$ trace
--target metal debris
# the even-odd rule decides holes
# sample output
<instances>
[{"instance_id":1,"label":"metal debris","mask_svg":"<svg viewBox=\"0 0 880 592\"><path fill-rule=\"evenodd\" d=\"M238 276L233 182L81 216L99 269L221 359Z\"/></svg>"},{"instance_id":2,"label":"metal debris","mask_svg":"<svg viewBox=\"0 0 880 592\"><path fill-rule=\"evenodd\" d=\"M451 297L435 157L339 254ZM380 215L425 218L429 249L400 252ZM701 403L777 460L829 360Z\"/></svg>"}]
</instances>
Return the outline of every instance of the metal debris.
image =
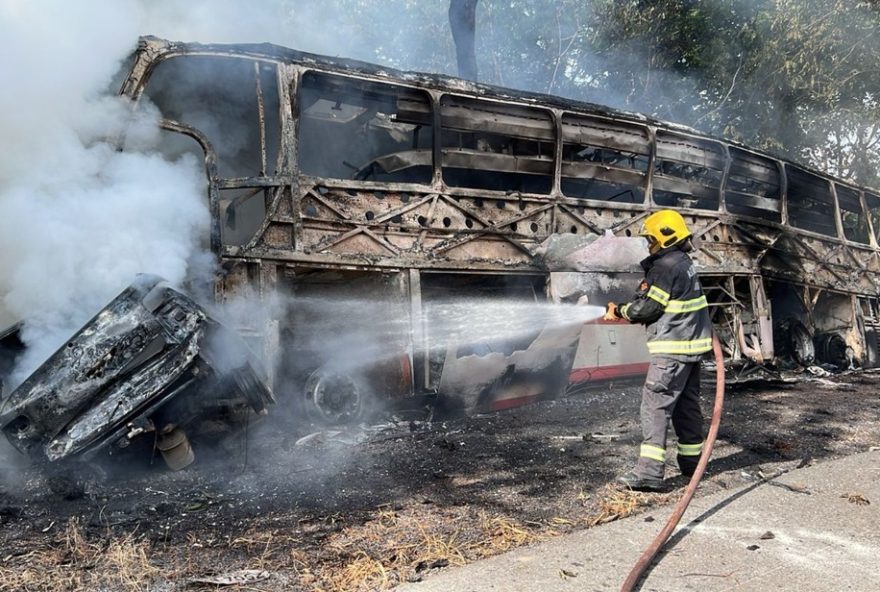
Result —
<instances>
[{"instance_id":1,"label":"metal debris","mask_svg":"<svg viewBox=\"0 0 880 592\"><path fill-rule=\"evenodd\" d=\"M173 289L157 276L141 276L102 310L3 401L0 411L0 427L13 446L39 461L55 462L75 458L90 459L99 453L118 454L137 440L154 442L172 469L183 468L193 461L193 454L187 433L196 434L208 420L213 430L244 425L253 413L264 413L275 400L252 354L240 338L211 317L191 299Z\"/></svg>"},{"instance_id":2,"label":"metal debris","mask_svg":"<svg viewBox=\"0 0 880 592\"><path fill-rule=\"evenodd\" d=\"M323 447L333 444L351 446L361 443L367 439L368 433L364 430L349 431L345 432L340 430L326 430L311 433L296 440L293 445L296 447Z\"/></svg>"},{"instance_id":3,"label":"metal debris","mask_svg":"<svg viewBox=\"0 0 880 592\"><path fill-rule=\"evenodd\" d=\"M609 442L617 440L622 436L619 434L612 434L594 433L589 436L593 439L602 442ZM584 439L586 440L586 436Z\"/></svg>"}]
</instances>

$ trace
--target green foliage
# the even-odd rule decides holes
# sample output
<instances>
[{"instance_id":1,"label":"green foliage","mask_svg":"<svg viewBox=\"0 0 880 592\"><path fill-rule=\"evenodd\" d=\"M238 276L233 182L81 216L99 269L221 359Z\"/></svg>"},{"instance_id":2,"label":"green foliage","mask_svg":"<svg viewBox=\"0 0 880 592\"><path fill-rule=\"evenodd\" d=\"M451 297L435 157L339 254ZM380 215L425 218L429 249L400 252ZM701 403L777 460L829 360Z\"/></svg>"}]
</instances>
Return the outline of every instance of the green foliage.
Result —
<instances>
[{"instance_id":1,"label":"green foliage","mask_svg":"<svg viewBox=\"0 0 880 592\"><path fill-rule=\"evenodd\" d=\"M862 183L880 184L880 132L877 128L880 117L880 0L480 0L477 9L477 59L481 82L548 93L645 113L774 152ZM448 3L411 0L338 0L327 4L361 45L374 48L372 55L360 57L397 67L455 74L455 56L447 19Z\"/></svg>"},{"instance_id":2,"label":"green foliage","mask_svg":"<svg viewBox=\"0 0 880 592\"><path fill-rule=\"evenodd\" d=\"M878 141L874 128L878 113L876 97L880 87L880 72L876 65L880 56L880 8L876 2L855 3L843 0L718 0L710 3L685 0L595 0L593 52L607 65L604 87L623 97L625 105L772 151L865 183L877 183ZM870 167L864 159L874 159Z\"/></svg>"}]
</instances>

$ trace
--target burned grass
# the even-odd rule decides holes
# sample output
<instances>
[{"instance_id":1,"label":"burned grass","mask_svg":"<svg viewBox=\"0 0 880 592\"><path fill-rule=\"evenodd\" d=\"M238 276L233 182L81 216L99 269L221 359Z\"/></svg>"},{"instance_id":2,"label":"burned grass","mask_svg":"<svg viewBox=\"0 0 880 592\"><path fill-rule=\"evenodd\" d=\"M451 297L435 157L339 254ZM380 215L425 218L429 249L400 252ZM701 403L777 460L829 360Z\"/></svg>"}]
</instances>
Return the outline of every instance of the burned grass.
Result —
<instances>
[{"instance_id":1,"label":"burned grass","mask_svg":"<svg viewBox=\"0 0 880 592\"><path fill-rule=\"evenodd\" d=\"M409 510L399 511L381 507L363 519L335 522L333 531L320 544L304 543L301 536L290 536L283 531L253 528L239 537L223 541L202 541L197 535L189 535L187 545L171 549L136 536L90 538L76 519L71 519L66 528L43 548L3 559L0 575L0 592L39 591L118 590L128 592L142 592L161 589L214 589L222 581L226 590L288 590L322 592L346 592L387 590L404 581L415 581L433 569L464 564L556 535L551 525L539 524L524 525L509 517L462 511L440 511L428 516ZM218 570L218 555L225 559Z\"/></svg>"},{"instance_id":2,"label":"burned grass","mask_svg":"<svg viewBox=\"0 0 880 592\"><path fill-rule=\"evenodd\" d=\"M286 529L271 529L261 522L234 538L204 540L194 533L188 533L186 543L170 554L169 549L136 535L102 537L87 534L77 518L70 518L65 529L43 549L5 558L0 569L0 591L101 590L144 592L174 583L190 589L212 588L222 581L227 590L261 590L258 582L244 583L262 573L274 589L307 590L315 592L364 592L390 589L401 582L418 580L435 569L462 565L556 536L577 526L595 526L633 514L641 508L666 503L676 494L642 494L607 485L596 494L599 511L576 519L557 517L545 522L523 522L513 517L462 508L435 508L428 514L413 508L397 509L381 507L363 517L328 516L300 522L306 532L293 535ZM218 554L227 558L221 571L211 564ZM319 545L304 533L324 531Z\"/></svg>"},{"instance_id":3,"label":"burned grass","mask_svg":"<svg viewBox=\"0 0 880 592\"><path fill-rule=\"evenodd\" d=\"M118 590L128 592L141 592L150 590L154 579L163 571L150 561L150 544L134 534L121 537L102 538L94 539L86 535L78 519L71 517L62 533L39 548L20 554L4 557L0 566L0 591L9 592L53 590L62 591L97 590Z\"/></svg>"},{"instance_id":4,"label":"burned grass","mask_svg":"<svg viewBox=\"0 0 880 592\"><path fill-rule=\"evenodd\" d=\"M548 524L525 525L510 517L469 511L465 509L435 509L427 514L411 508L398 510L383 507L350 524L339 522L334 532L325 538L320 547L297 552L291 557L276 556L273 561L259 563L262 569L272 569L277 573L285 572L288 580L295 589L334 592L386 590L404 581L415 581L433 569L461 565L552 536L557 532Z\"/></svg>"}]
</instances>

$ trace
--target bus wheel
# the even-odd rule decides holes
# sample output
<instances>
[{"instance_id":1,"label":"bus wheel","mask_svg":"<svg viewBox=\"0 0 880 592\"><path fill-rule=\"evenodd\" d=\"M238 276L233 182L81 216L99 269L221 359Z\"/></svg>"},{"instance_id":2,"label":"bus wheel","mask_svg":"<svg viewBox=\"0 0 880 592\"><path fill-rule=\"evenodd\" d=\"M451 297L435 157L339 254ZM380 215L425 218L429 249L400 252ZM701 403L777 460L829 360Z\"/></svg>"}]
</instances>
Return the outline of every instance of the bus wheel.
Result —
<instances>
[{"instance_id":1,"label":"bus wheel","mask_svg":"<svg viewBox=\"0 0 880 592\"><path fill-rule=\"evenodd\" d=\"M311 420L328 425L341 425L355 423L363 418L367 410L367 394L364 381L354 373L326 366L322 366L311 373L306 381L304 392L306 412Z\"/></svg>"}]
</instances>

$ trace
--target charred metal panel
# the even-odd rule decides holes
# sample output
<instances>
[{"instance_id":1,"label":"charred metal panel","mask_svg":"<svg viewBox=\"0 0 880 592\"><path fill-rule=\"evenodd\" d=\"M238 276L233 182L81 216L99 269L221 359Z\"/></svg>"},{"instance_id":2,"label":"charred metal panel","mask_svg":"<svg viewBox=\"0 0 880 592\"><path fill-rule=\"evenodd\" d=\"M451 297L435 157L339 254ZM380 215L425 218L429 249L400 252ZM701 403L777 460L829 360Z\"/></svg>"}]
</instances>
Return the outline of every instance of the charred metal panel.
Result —
<instances>
[{"instance_id":1,"label":"charred metal panel","mask_svg":"<svg viewBox=\"0 0 880 592\"><path fill-rule=\"evenodd\" d=\"M497 410L557 396L563 392L568 383L582 327L575 325L566 327L546 328L525 347L508 354L504 352L463 355L454 347L448 348L438 391L447 397L459 400L467 411L482 411Z\"/></svg>"},{"instance_id":2,"label":"charred metal panel","mask_svg":"<svg viewBox=\"0 0 880 592\"><path fill-rule=\"evenodd\" d=\"M242 404L260 413L274 400L248 350L238 338L207 315L198 305L154 276L141 276L58 350L5 400L0 411L0 425L13 446L37 458L53 461L94 452L127 437L171 426L183 426L228 407Z\"/></svg>"},{"instance_id":3,"label":"charred metal panel","mask_svg":"<svg viewBox=\"0 0 880 592\"><path fill-rule=\"evenodd\" d=\"M578 237L571 235L560 235L549 238L539 251L546 262L555 269L566 270L550 272L549 291L552 301L604 306L608 302L623 302L631 299L644 275L639 262L649 255L646 244L641 238L616 237L610 233L600 237ZM644 375L647 369L648 354L644 327L636 324L607 322L600 319L578 326L579 333L570 378L572 383L596 380L625 378Z\"/></svg>"},{"instance_id":4,"label":"charred metal panel","mask_svg":"<svg viewBox=\"0 0 880 592\"><path fill-rule=\"evenodd\" d=\"M580 330L579 323L539 325L528 318L537 306L545 302L546 277L542 274L516 274L492 275L469 273L424 273L421 279L424 312L422 342L415 345L427 353L429 367L427 380L430 386L451 403L469 412L501 409L531 401L559 396L566 388ZM493 322L499 330L486 330Z\"/></svg>"}]
</instances>

